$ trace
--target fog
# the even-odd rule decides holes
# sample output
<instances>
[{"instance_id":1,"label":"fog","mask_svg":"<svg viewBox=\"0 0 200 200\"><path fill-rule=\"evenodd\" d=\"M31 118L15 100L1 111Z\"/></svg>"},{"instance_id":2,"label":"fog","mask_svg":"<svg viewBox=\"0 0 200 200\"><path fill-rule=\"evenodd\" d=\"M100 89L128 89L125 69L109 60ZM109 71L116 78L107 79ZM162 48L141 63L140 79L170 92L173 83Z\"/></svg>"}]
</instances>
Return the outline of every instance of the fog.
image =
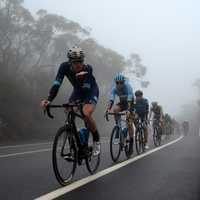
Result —
<instances>
[{"instance_id":1,"label":"fog","mask_svg":"<svg viewBox=\"0 0 200 200\"><path fill-rule=\"evenodd\" d=\"M194 128L194 133L199 129L200 112L198 102L200 102L200 60L199 56L200 40L199 35L200 29L198 7L200 3L196 1L168 1L164 2L158 1L108 1L95 1L89 0L69 1L59 0L59 3L51 0L38 1L28 0L0 0L0 131L0 142L4 141L51 140L63 120L63 112L56 112L56 118L51 123L43 114L39 105L42 99L47 98L49 90L55 77L56 72L60 64L67 60L66 51L75 44L80 45L86 53L86 62L92 65L95 77L100 88L100 97L94 118L98 121L102 135L106 136L110 127L103 117L114 76L118 72L123 71L129 78L134 90L140 89L144 90L144 95L150 101L157 101L162 105L164 113L168 113L180 122L184 120L189 120ZM68 98L72 90L69 81L64 81L55 102L60 104ZM149 82L148 87L141 87Z\"/></svg>"},{"instance_id":2,"label":"fog","mask_svg":"<svg viewBox=\"0 0 200 200\"><path fill-rule=\"evenodd\" d=\"M59 14L65 16L70 19L78 22L83 26L92 28L92 35L98 42L106 47L113 49L126 56L133 52L139 54L148 70L146 77L151 83L145 91L146 96L151 100L158 100L163 106L165 111L173 115L177 115L181 110L182 105L192 102L196 97L196 91L193 85L194 80L198 78L200 73L200 58L199 54L200 46L200 14L199 12L200 2L196 0L186 1L188 0L170 0L166 1L154 0L150 1L146 0L121 0L117 1L113 0L106 1L106 0L99 1L91 0L75 0L71 1L59 0L59 2L51 0L36 1L34 0L26 0L24 5L34 13L41 8L48 10L50 12Z\"/></svg>"}]
</instances>

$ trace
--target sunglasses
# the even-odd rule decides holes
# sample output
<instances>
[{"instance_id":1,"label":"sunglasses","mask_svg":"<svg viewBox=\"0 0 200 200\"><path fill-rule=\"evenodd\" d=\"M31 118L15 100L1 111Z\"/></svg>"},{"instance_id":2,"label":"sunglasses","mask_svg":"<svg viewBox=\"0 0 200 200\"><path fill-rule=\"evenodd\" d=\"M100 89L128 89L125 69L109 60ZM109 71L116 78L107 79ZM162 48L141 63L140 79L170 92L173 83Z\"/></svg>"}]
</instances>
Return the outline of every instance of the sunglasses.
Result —
<instances>
[{"instance_id":1,"label":"sunglasses","mask_svg":"<svg viewBox=\"0 0 200 200\"><path fill-rule=\"evenodd\" d=\"M116 84L119 85L121 85L125 83L122 81L116 81Z\"/></svg>"}]
</instances>

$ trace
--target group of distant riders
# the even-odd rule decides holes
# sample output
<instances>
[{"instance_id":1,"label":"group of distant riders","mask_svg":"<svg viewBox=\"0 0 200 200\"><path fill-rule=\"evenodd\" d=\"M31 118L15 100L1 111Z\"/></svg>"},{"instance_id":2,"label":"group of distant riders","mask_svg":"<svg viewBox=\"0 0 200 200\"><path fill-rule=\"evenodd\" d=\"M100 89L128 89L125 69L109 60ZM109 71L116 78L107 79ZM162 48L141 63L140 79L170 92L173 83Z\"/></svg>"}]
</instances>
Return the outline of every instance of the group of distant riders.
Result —
<instances>
[{"instance_id":1,"label":"group of distant riders","mask_svg":"<svg viewBox=\"0 0 200 200\"><path fill-rule=\"evenodd\" d=\"M99 96L99 88L94 75L92 66L84 63L85 54L81 48L75 46L70 49L67 53L68 61L61 64L59 68L55 79L52 86L46 99L41 101L41 106L45 109L54 100L65 77L69 80L73 87L73 91L69 99L69 103L74 103L78 101L83 103L82 112L84 116L84 120L87 127L92 134L93 138L93 154L96 155L100 154L101 149L100 142L100 135L96 125L96 123L92 115L95 111ZM164 114L163 111L162 106L156 102L152 102L150 107L147 99L143 97L143 93L141 90L137 90L134 94L133 89L128 80L122 73L118 73L114 79L114 82L111 90L109 99L108 104L106 108L106 113L110 112L117 113L125 111L126 115L128 132L130 141L129 150L130 155L133 151L133 140L135 128L134 126L134 122L136 118L140 118L145 125L144 129L145 141L145 148L148 149L148 125L152 120L152 125L156 119L162 128L162 133L168 136L173 134L174 129L173 124L173 120L169 114ZM119 102L115 104L116 97L119 97ZM115 121L119 120L119 118L116 114Z\"/></svg>"}]
</instances>

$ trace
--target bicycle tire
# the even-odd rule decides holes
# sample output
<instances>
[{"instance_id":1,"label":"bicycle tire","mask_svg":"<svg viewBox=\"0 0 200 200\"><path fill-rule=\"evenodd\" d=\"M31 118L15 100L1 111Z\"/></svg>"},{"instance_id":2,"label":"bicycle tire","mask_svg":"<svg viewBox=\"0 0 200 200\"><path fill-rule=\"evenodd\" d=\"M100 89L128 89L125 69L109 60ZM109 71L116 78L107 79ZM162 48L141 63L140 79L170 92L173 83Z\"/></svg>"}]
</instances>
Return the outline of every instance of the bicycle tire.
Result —
<instances>
[{"instance_id":1,"label":"bicycle tire","mask_svg":"<svg viewBox=\"0 0 200 200\"><path fill-rule=\"evenodd\" d=\"M115 126L112 131L110 139L110 151L111 157L113 161L113 162L117 162L119 158L121 151L121 141L120 130L118 126ZM118 139L119 139L118 144L117 144L118 143L114 144L114 139L116 139L116 134L118 134ZM116 155L114 154L114 150L113 145L116 145L117 146L118 145L118 148L116 147L117 148Z\"/></svg>"},{"instance_id":2,"label":"bicycle tire","mask_svg":"<svg viewBox=\"0 0 200 200\"><path fill-rule=\"evenodd\" d=\"M75 139L71 133L69 131L71 130L64 126L58 130L56 135L54 139L53 145L52 156L52 160L54 173L57 180L62 186L66 186L72 179L74 175L76 169L77 163L77 149L75 143ZM65 172L65 175L61 173L61 168L60 170L59 162L61 162L61 160L59 161L60 158L62 158L62 160L65 165L65 169L69 168L69 166L66 167L66 163L72 163L71 170L69 170L69 175L68 173L66 177L63 177L67 174ZM67 148L69 148L70 152L69 153L65 153L65 156L58 155L61 153L57 154L60 151L58 150L64 151L62 152L67 151ZM60 148L59 144L59 142L58 144L60 137L62 143ZM61 136L64 136L64 140L62 140ZM67 146L68 143L68 147Z\"/></svg>"}]
</instances>

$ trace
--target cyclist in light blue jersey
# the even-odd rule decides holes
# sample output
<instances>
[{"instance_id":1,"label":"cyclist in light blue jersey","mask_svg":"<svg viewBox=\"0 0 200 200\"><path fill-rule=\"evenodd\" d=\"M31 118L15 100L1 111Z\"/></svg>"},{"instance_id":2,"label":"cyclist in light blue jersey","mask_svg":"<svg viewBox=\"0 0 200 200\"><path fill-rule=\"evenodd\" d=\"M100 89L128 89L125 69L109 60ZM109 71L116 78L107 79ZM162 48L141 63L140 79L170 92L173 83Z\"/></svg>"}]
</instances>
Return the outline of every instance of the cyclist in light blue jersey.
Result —
<instances>
[{"instance_id":1,"label":"cyclist in light blue jersey","mask_svg":"<svg viewBox=\"0 0 200 200\"><path fill-rule=\"evenodd\" d=\"M120 73L116 75L116 76L114 79L115 82L113 87L112 88L110 96L109 101L107 108L107 112L110 112L111 110L111 109L116 113L123 111L127 111L127 124L130 140L130 146L129 153L131 154L133 151L133 119L132 110L133 106L134 98L133 90L130 84L126 79L125 76ZM120 97L119 98L119 102L115 105L113 106L116 96ZM116 122L118 119L116 116L115 118Z\"/></svg>"}]
</instances>

